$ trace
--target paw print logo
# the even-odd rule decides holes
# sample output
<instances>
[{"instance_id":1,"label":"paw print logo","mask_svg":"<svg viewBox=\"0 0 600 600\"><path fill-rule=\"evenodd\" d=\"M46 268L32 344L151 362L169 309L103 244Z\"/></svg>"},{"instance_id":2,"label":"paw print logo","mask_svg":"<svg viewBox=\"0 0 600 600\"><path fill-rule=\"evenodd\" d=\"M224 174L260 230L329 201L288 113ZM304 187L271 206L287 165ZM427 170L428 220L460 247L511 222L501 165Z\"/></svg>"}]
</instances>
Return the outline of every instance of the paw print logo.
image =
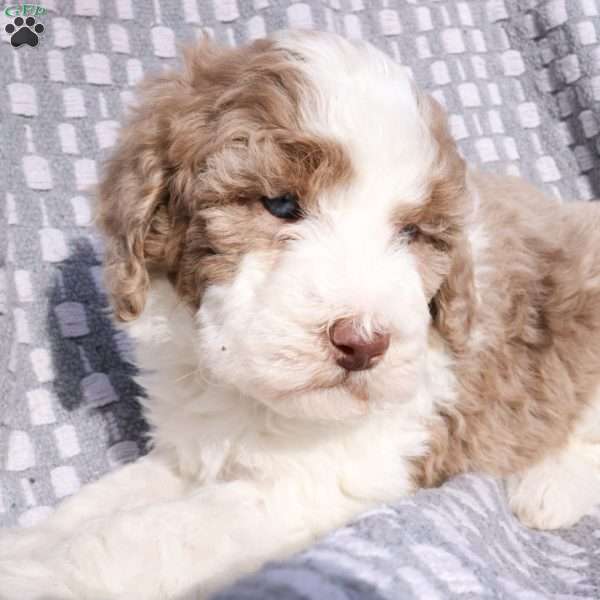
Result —
<instances>
[{"instance_id":1,"label":"paw print logo","mask_svg":"<svg viewBox=\"0 0 600 600\"><path fill-rule=\"evenodd\" d=\"M5 30L11 37L10 39L12 46L16 48L26 44L33 47L37 46L39 39L39 35L43 33L44 29L44 25L40 23L36 23L35 17L27 17L25 20L19 16L14 19L13 23L10 23L5 26Z\"/></svg>"}]
</instances>

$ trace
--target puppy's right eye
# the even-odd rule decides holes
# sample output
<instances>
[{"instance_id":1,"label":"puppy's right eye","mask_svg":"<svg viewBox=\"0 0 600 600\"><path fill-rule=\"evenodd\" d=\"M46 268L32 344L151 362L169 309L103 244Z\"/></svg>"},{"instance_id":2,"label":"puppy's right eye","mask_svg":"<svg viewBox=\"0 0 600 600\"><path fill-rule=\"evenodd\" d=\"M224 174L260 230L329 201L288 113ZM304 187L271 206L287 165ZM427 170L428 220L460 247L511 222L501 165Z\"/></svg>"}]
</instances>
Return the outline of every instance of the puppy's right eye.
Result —
<instances>
[{"instance_id":1,"label":"puppy's right eye","mask_svg":"<svg viewBox=\"0 0 600 600\"><path fill-rule=\"evenodd\" d=\"M400 229L400 233L410 242L414 241L420 233L420 230L418 226L413 224L408 224Z\"/></svg>"},{"instance_id":2,"label":"puppy's right eye","mask_svg":"<svg viewBox=\"0 0 600 600\"><path fill-rule=\"evenodd\" d=\"M294 193L287 193L280 196L270 198L262 196L261 201L266 210L274 216L280 219L288 221L295 221L302 217L302 212L298 198Z\"/></svg>"}]
</instances>

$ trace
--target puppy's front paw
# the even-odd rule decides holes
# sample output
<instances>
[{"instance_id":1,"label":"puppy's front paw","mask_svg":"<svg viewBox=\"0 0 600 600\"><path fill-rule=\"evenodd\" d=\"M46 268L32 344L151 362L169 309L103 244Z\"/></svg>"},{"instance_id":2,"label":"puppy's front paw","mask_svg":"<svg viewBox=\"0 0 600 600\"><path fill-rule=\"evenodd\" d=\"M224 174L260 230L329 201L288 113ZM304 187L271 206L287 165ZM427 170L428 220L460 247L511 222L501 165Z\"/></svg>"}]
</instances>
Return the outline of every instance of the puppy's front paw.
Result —
<instances>
[{"instance_id":1,"label":"puppy's front paw","mask_svg":"<svg viewBox=\"0 0 600 600\"><path fill-rule=\"evenodd\" d=\"M43 527L0 529L0 599L5 600L68 600L75 597L70 590L60 583L54 571L45 563L45 559L52 556L53 550L60 540L51 530Z\"/></svg>"},{"instance_id":2,"label":"puppy's front paw","mask_svg":"<svg viewBox=\"0 0 600 600\"><path fill-rule=\"evenodd\" d=\"M12 528L10 529L0 529L0 560L15 558L19 556L27 556L41 547L47 534L44 534L40 528Z\"/></svg>"},{"instance_id":3,"label":"puppy's front paw","mask_svg":"<svg viewBox=\"0 0 600 600\"><path fill-rule=\"evenodd\" d=\"M558 455L544 460L523 473L509 477L506 481L510 507L516 515L526 526L537 529L552 529L565 528L573 525L600 503L600 468L574 447L565 449Z\"/></svg>"},{"instance_id":4,"label":"puppy's front paw","mask_svg":"<svg viewBox=\"0 0 600 600\"><path fill-rule=\"evenodd\" d=\"M5 600L76 600L76 596L57 579L51 569L34 559L21 557L12 559L2 557L0 561L0 599Z\"/></svg>"},{"instance_id":5,"label":"puppy's front paw","mask_svg":"<svg viewBox=\"0 0 600 600\"><path fill-rule=\"evenodd\" d=\"M536 490L533 495L529 495L525 489L519 489L517 485L514 490L509 492L509 502L511 509L517 517L525 526L536 529L548 530L564 528L574 525L585 513L571 503L571 499L561 492L551 487L541 490Z\"/></svg>"}]
</instances>

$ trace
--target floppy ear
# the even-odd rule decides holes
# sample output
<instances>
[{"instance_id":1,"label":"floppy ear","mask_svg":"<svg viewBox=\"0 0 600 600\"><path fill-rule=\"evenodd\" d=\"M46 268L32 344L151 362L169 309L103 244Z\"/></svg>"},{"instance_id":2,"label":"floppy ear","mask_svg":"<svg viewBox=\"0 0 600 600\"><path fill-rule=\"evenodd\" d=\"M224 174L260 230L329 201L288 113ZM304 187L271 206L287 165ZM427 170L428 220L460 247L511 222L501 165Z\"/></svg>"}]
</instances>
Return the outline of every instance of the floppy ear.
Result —
<instances>
[{"instance_id":1,"label":"floppy ear","mask_svg":"<svg viewBox=\"0 0 600 600\"><path fill-rule=\"evenodd\" d=\"M169 73L146 81L139 88L140 103L132 109L133 114L121 132L117 146L105 170L99 189L96 220L105 237L105 280L118 319L124 321L135 319L143 310L152 271L159 271L173 280L181 253L188 224L190 208L184 199L191 172L197 169L197 164L186 164L186 157L200 155L189 151L190 140L201 147L205 137L205 92L199 88L198 74L219 55L220 50L207 41L186 53L185 69L179 73Z\"/></svg>"},{"instance_id":2,"label":"floppy ear","mask_svg":"<svg viewBox=\"0 0 600 600\"><path fill-rule=\"evenodd\" d=\"M99 188L97 222L105 235L105 273L106 283L113 302L117 318L124 321L135 319L143 309L149 283L148 260L153 255L158 267L161 263L160 255L169 233L169 225L166 211L169 201L169 178L164 159L164 139L158 110L153 114L145 102L137 111L134 117L122 131L116 150L108 164ZM158 80L153 84L155 92L167 92L170 83ZM153 240L149 246L149 236Z\"/></svg>"},{"instance_id":3,"label":"floppy ear","mask_svg":"<svg viewBox=\"0 0 600 600\"><path fill-rule=\"evenodd\" d=\"M472 250L466 231L466 225L473 216L474 204L466 180L466 165L459 153L456 144L449 131L445 112L435 99L426 96L423 100L423 116L428 121L437 146L438 154L436 164L436 170L433 174L432 202L443 215L448 224L448 250L450 254L450 268L440 287L429 305L434 325L449 344L452 350L458 353L463 350L469 337L475 308L476 297L474 283Z\"/></svg>"},{"instance_id":4,"label":"floppy ear","mask_svg":"<svg viewBox=\"0 0 600 600\"><path fill-rule=\"evenodd\" d=\"M455 353L461 353L465 348L469 338L476 305L471 249L468 240L462 238L452 251L452 260L449 272L430 304L434 325Z\"/></svg>"}]
</instances>

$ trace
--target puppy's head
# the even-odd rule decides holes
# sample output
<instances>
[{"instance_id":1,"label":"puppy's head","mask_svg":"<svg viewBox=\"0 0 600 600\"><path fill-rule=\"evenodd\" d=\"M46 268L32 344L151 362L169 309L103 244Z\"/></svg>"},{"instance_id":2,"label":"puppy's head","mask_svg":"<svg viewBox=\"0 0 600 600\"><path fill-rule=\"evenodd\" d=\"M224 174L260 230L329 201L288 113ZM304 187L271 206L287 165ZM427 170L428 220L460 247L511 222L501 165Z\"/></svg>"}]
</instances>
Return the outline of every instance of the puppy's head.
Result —
<instances>
[{"instance_id":1,"label":"puppy's head","mask_svg":"<svg viewBox=\"0 0 600 600\"><path fill-rule=\"evenodd\" d=\"M413 397L420 376L432 317L443 327L445 306L452 301L453 266L463 244L462 225L468 209L464 166L448 133L440 107L416 90L404 69L370 46L353 44L335 36L311 33L285 33L241 49L219 49L206 42L187 54L185 70L148 81L101 184L99 221L107 237L107 279L118 319L133 320L142 312L151 278L166 277L195 317L200 361L212 379L227 384L285 414L321 418L345 418L379 404Z\"/></svg>"}]
</instances>

